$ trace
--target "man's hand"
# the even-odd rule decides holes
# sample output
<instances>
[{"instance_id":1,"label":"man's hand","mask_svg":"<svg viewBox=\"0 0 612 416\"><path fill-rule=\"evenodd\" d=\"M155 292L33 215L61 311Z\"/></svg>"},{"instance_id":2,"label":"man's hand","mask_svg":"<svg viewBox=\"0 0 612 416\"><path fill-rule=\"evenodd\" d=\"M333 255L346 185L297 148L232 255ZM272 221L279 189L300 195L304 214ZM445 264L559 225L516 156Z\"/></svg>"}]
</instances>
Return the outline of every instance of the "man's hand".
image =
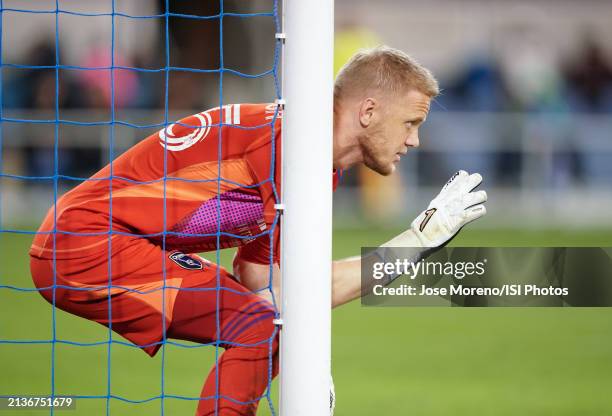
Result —
<instances>
[{"instance_id":1,"label":"man's hand","mask_svg":"<svg viewBox=\"0 0 612 416\"><path fill-rule=\"evenodd\" d=\"M487 211L482 204L488 199L485 191L472 192L483 180L479 174L468 175L466 171L458 171L447 183L429 205L411 224L410 228L386 243L373 253L373 261L394 261L397 255L391 247L403 247L414 248L412 261L416 262L430 254L434 249L448 242L466 224L484 215ZM368 258L354 257L333 262L332 271L333 276L332 287L332 307L338 306L357 298L367 291L368 287L362 287L361 276L361 261L368 261ZM269 266L252 263L236 257L234 261L234 273L246 287L252 290L259 290L268 286L270 278ZM278 265L274 265L272 286L277 297L280 291ZM273 301L269 290L259 291L259 295ZM385 279L385 285L396 279L396 275L390 275Z\"/></svg>"},{"instance_id":2,"label":"man's hand","mask_svg":"<svg viewBox=\"0 0 612 416\"><path fill-rule=\"evenodd\" d=\"M333 266L333 289L332 303L333 307L341 305L370 292L371 287L360 280L362 262L393 262L400 257L416 262L426 257L448 242L465 225L485 215L486 210L483 204L487 199L486 191L471 192L482 182L482 177L478 174L469 175L465 170L455 173L429 205L411 224L410 228L362 258L358 257L334 261ZM400 275L390 273L382 280L377 281L387 285ZM394 248L404 248L401 250L394 250Z\"/></svg>"},{"instance_id":3,"label":"man's hand","mask_svg":"<svg viewBox=\"0 0 612 416\"><path fill-rule=\"evenodd\" d=\"M438 247L448 242L465 225L481 217L486 214L486 209L483 204L487 199L486 191L471 192L482 182L482 176L477 173L470 175L462 170L455 173L444 186L438 195L432 200L427 209L420 214L411 224L409 229L383 245L387 247L418 247L429 248Z\"/></svg>"}]
</instances>

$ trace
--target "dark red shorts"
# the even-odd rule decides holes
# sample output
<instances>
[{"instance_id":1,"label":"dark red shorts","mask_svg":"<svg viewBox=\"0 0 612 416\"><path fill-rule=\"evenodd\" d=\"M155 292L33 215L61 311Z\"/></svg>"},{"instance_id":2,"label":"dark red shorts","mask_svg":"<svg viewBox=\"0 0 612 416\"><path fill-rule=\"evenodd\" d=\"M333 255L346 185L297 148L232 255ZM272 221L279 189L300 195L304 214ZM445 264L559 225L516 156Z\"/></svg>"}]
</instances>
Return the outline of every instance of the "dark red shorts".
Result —
<instances>
[{"instance_id":1,"label":"dark red shorts","mask_svg":"<svg viewBox=\"0 0 612 416\"><path fill-rule=\"evenodd\" d=\"M110 257L108 247L103 247L98 254L72 259L56 259L55 264L55 306L63 310L107 326L153 356L160 347L164 337L182 339L198 342L211 342L221 335L231 342L231 333L217 333L231 320L250 321L249 309L259 311L258 319L272 320L275 314L270 304L244 287L225 269L196 255L164 251L158 246L143 238L114 235ZM31 257L31 270L34 282L42 295L48 302L53 303L54 264L53 260Z\"/></svg>"}]
</instances>

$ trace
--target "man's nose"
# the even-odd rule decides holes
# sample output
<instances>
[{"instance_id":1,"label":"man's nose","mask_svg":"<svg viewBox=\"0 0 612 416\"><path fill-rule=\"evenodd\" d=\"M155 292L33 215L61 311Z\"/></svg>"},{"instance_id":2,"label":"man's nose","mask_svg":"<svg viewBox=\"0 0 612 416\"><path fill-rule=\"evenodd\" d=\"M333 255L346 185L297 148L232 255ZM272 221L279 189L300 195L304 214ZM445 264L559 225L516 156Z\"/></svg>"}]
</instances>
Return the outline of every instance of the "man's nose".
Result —
<instances>
[{"instance_id":1,"label":"man's nose","mask_svg":"<svg viewBox=\"0 0 612 416\"><path fill-rule=\"evenodd\" d=\"M405 143L407 146L416 148L420 145L418 134L419 133L415 132L409 136L408 137Z\"/></svg>"}]
</instances>

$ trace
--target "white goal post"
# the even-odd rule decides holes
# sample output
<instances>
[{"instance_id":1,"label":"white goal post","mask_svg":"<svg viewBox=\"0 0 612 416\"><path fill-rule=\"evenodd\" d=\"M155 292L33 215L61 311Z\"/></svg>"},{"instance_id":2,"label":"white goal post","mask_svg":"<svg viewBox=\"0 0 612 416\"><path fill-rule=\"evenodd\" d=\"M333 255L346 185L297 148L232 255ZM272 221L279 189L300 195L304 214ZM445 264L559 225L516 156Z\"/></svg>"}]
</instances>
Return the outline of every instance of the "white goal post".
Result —
<instances>
[{"instance_id":1,"label":"white goal post","mask_svg":"<svg viewBox=\"0 0 612 416\"><path fill-rule=\"evenodd\" d=\"M283 5L285 42L283 50L283 98L286 104L283 117L282 180L282 202L284 206L281 227L282 322L280 352L280 416L328 416L331 361L331 277L332 195L333 71L334 0L285 0Z\"/></svg>"}]
</instances>

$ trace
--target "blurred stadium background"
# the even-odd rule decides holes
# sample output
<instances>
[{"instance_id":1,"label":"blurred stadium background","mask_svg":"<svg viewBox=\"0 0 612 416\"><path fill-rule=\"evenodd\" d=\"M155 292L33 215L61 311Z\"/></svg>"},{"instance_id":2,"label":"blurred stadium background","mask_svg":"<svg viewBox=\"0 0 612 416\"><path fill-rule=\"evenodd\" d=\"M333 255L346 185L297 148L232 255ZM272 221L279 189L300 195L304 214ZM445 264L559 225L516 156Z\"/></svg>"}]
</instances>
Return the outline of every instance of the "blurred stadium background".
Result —
<instances>
[{"instance_id":1,"label":"blurred stadium background","mask_svg":"<svg viewBox=\"0 0 612 416\"><path fill-rule=\"evenodd\" d=\"M336 0L337 68L358 48L386 42L413 55L438 76L443 90L421 132L421 148L404 159L396 176L380 179L361 169L347 172L335 197L334 257L358 254L360 246L377 245L402 228L427 204L450 174L459 168L482 172L489 195L488 216L455 239L454 245L515 246L612 246L612 33L612 2L602 0L462 1ZM334 312L333 365L339 401L337 415L463 414L611 415L612 330L609 309L515 309L361 308L357 302ZM55 120L55 14L2 12L2 174L43 177L54 175L54 124L11 122L15 120ZM58 173L84 179L109 162L109 126L94 123L110 120L110 76L107 71L60 70L59 117L94 125L59 125ZM1 176L0 185L0 285L31 287L27 251L32 235L6 231L33 232L53 200L53 181ZM224 66L250 74L264 73L272 67L275 28L271 17L224 18ZM70 66L110 66L111 17L59 14L60 63ZM0 344L0 394L49 394L51 382L51 345L43 344ZM164 72L136 72L119 69L115 71L116 119L144 126L164 121ZM105 395L107 386L106 345L83 348L58 344L55 385L57 394ZM116 65L153 69L166 65L163 19L115 18ZM36 293L0 289L0 340L51 340L51 307ZM170 65L211 70L219 67L219 20L170 19ZM140 401L160 393L160 356L152 360L133 348L113 346L112 393ZM170 73L169 107L170 119L219 105L219 75L184 71ZM169 348L166 357L166 393L195 397L214 358L212 351ZM273 77L249 79L229 74L224 75L224 103L273 101ZM105 328L57 311L57 338L83 342L105 341ZM154 15L164 12L165 0L115 1L116 11L136 15ZM115 125L115 155L156 130ZM218 14L219 2L170 1L171 12L206 16ZM75 12L111 13L110 0L61 1L59 8ZM224 0L225 11L247 13L272 11L270 0ZM113 414L159 414L159 401L136 404L112 401ZM2 9L55 10L55 0L3 0ZM105 401L81 400L76 414L104 414ZM167 399L167 414L190 414L195 403ZM60 193L76 185L69 180L60 182ZM44 67L29 70L18 65ZM224 253L226 266L232 253Z\"/></svg>"}]
</instances>

